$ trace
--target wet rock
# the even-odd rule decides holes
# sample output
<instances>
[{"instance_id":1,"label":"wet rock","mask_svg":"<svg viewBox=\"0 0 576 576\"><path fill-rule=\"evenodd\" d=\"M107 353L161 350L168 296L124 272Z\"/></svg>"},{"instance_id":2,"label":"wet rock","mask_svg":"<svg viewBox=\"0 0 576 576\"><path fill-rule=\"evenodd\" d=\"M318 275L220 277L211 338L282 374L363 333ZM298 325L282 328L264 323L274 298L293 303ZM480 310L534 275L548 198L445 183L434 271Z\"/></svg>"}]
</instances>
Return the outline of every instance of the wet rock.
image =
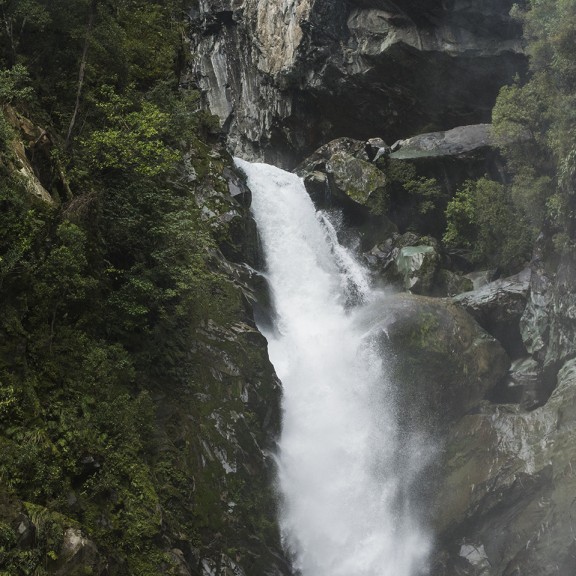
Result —
<instances>
[{"instance_id":1,"label":"wet rock","mask_svg":"<svg viewBox=\"0 0 576 576\"><path fill-rule=\"evenodd\" d=\"M482 270L480 271L475 271L465 274L465 277L471 281L472 285L472 290L477 290L485 286L496 279L496 270Z\"/></svg>"},{"instance_id":2,"label":"wet rock","mask_svg":"<svg viewBox=\"0 0 576 576\"><path fill-rule=\"evenodd\" d=\"M439 277L438 284L443 287L443 293L447 296L455 296L462 293L470 291L473 286L471 280L464 275L460 273L445 269L439 271Z\"/></svg>"},{"instance_id":3,"label":"wet rock","mask_svg":"<svg viewBox=\"0 0 576 576\"><path fill-rule=\"evenodd\" d=\"M365 148L365 143L348 138L339 138L321 147L299 165L295 171L304 181L307 190L316 206L321 209L336 209L342 212L341 229L349 232L341 235L340 240L346 244L360 244L360 250L366 250L378 243L397 231L396 226L386 217L387 195L386 189L387 183L386 175L369 161Z\"/></svg>"},{"instance_id":4,"label":"wet rock","mask_svg":"<svg viewBox=\"0 0 576 576\"><path fill-rule=\"evenodd\" d=\"M525 355L526 351L520 332L520 320L526 307L529 289L531 272L527 269L517 275L491 282L476 290L458 295L454 298L454 302L471 314L482 327L499 340L511 357L515 358Z\"/></svg>"},{"instance_id":5,"label":"wet rock","mask_svg":"<svg viewBox=\"0 0 576 576\"><path fill-rule=\"evenodd\" d=\"M438 254L432 246L424 245L408 246L400 249L399 253L395 260L395 264L399 274L403 277L405 289L416 294L431 294L433 291L435 278L438 271L440 259Z\"/></svg>"},{"instance_id":6,"label":"wet rock","mask_svg":"<svg viewBox=\"0 0 576 576\"><path fill-rule=\"evenodd\" d=\"M368 205L371 199L375 200L376 195L385 193L386 179L385 174L369 162L363 143L349 138L341 138L324 145L297 167L295 171L298 175L304 178L306 185L310 182L321 182L326 185L330 195L335 202L346 205L347 201L352 201L361 205ZM323 173L323 177L318 175Z\"/></svg>"},{"instance_id":7,"label":"wet rock","mask_svg":"<svg viewBox=\"0 0 576 576\"><path fill-rule=\"evenodd\" d=\"M426 243L424 239L415 233L408 232L404 234L394 234L389 237L383 242L375 246L368 252L364 254L364 258L373 270L385 276L388 281L392 283L399 279L397 272L394 267L395 262L402 247Z\"/></svg>"},{"instance_id":8,"label":"wet rock","mask_svg":"<svg viewBox=\"0 0 576 576\"><path fill-rule=\"evenodd\" d=\"M382 346L391 362L393 376L402 386L401 402L407 420L436 429L442 429L479 405L486 394L507 374L509 363L506 353L497 341L486 333L465 311L446 300L406 294L400 294L385 299L379 304L378 313L372 310L368 312L376 318L372 323L370 334L373 341Z\"/></svg>"},{"instance_id":9,"label":"wet rock","mask_svg":"<svg viewBox=\"0 0 576 576\"><path fill-rule=\"evenodd\" d=\"M353 201L360 204L365 205L379 193L385 194L386 179L385 174L366 161L356 158L341 152L333 155L326 163L326 170L328 174L332 176L334 187L337 191L344 194Z\"/></svg>"},{"instance_id":10,"label":"wet rock","mask_svg":"<svg viewBox=\"0 0 576 576\"><path fill-rule=\"evenodd\" d=\"M437 501L437 527L439 535L439 549L433 573L442 576L462 573L477 576L481 574L536 576L550 575L571 576L576 569L572 530L576 517L573 496L576 490L576 474L573 468L576 456L576 360L570 360L559 370L557 386L547 403L527 414L518 408L486 405L480 413L467 415L453 428L446 443L445 476ZM460 554L464 545L483 549L491 571L487 571ZM466 571L458 571L464 559Z\"/></svg>"}]
</instances>

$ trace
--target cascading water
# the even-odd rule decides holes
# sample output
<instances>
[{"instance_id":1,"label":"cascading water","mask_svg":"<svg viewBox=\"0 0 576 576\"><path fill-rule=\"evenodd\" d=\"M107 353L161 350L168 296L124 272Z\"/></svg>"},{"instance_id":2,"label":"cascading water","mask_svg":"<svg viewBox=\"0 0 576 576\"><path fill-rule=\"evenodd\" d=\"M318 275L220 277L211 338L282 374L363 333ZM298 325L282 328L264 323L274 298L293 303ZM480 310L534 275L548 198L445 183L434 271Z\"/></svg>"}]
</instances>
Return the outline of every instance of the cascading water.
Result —
<instances>
[{"instance_id":1,"label":"cascading water","mask_svg":"<svg viewBox=\"0 0 576 576\"><path fill-rule=\"evenodd\" d=\"M365 336L368 328L366 308L373 305L367 273L338 242L336 233L326 215L316 211L299 177L265 164L251 164L236 158L236 165L246 173L253 196L252 208L260 233L266 261L266 270L275 312L275 330L266 334L270 357L283 386L283 420L278 452L278 478L281 497L280 526L285 547L292 558L295 571L305 576L412 576L424 573L429 546L428 538L418 525L406 494L406 488L412 481L418 467L406 463L412 460L404 454L394 406L394 396L381 355Z\"/></svg>"}]
</instances>

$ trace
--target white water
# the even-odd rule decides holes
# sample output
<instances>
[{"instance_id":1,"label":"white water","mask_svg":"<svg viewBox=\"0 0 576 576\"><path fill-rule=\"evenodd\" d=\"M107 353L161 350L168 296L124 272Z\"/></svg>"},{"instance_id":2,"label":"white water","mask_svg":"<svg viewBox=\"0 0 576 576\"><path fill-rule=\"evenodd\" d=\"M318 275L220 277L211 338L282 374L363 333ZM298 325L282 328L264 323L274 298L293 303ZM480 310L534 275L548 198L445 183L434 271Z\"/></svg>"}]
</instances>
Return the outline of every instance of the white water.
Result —
<instances>
[{"instance_id":1,"label":"white water","mask_svg":"<svg viewBox=\"0 0 576 576\"><path fill-rule=\"evenodd\" d=\"M237 158L236 163L246 174L253 194L252 209L257 222L266 260L266 271L276 315L276 331L267 334L270 358L283 385L283 420L278 452L278 478L281 501L280 526L285 547L292 558L295 570L305 576L413 576L424 573L430 543L414 518L405 490L413 479L414 459L402 453L401 439L395 418L393 389L388 380L382 358L365 340L367 307L371 305L370 285L367 274L346 249L338 244L336 231L325 215L316 212L301 180L296 176L265 164L250 164ZM400 477L399 464L402 460L404 477ZM354 308L347 305L352 299L358 303Z\"/></svg>"}]
</instances>

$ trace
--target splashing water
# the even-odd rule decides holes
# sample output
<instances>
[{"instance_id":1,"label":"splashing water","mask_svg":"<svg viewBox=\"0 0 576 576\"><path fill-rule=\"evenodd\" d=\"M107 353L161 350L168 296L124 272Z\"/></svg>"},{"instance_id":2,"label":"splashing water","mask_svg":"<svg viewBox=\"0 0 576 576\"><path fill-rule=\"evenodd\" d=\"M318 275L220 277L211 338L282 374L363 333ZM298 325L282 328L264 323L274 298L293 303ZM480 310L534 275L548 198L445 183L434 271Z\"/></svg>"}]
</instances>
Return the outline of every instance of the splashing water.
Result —
<instances>
[{"instance_id":1,"label":"splashing water","mask_svg":"<svg viewBox=\"0 0 576 576\"><path fill-rule=\"evenodd\" d=\"M405 488L413 479L400 476L398 467L401 439L395 416L393 391L380 352L362 336L367 332L365 307L372 304L368 274L338 242L335 229L325 215L316 211L299 177L265 164L251 164L236 158L236 165L246 173L253 196L252 208L259 230L266 261L266 271L276 315L276 331L267 334L270 358L283 385L283 419L278 451L278 479L281 496L280 526L285 548L292 558L295 571L305 576L412 576L424 574L430 541L418 525L405 496ZM409 466L402 466L403 474L414 475ZM351 299L356 301L357 307L347 306Z\"/></svg>"}]
</instances>

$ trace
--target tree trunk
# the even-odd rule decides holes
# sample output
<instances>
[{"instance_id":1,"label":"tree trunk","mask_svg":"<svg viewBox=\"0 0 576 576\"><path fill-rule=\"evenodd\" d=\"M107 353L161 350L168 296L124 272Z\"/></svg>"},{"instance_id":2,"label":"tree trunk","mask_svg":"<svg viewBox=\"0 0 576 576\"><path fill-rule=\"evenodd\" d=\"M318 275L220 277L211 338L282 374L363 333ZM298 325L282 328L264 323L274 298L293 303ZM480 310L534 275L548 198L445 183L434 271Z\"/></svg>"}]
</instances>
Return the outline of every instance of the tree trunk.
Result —
<instances>
[{"instance_id":1,"label":"tree trunk","mask_svg":"<svg viewBox=\"0 0 576 576\"><path fill-rule=\"evenodd\" d=\"M90 5L86 32L82 56L79 69L78 82L75 105L67 133L65 145L67 149L71 142L72 135L80 107L81 97L84 83L90 37L93 26L95 16L97 0L93 0Z\"/></svg>"}]
</instances>

